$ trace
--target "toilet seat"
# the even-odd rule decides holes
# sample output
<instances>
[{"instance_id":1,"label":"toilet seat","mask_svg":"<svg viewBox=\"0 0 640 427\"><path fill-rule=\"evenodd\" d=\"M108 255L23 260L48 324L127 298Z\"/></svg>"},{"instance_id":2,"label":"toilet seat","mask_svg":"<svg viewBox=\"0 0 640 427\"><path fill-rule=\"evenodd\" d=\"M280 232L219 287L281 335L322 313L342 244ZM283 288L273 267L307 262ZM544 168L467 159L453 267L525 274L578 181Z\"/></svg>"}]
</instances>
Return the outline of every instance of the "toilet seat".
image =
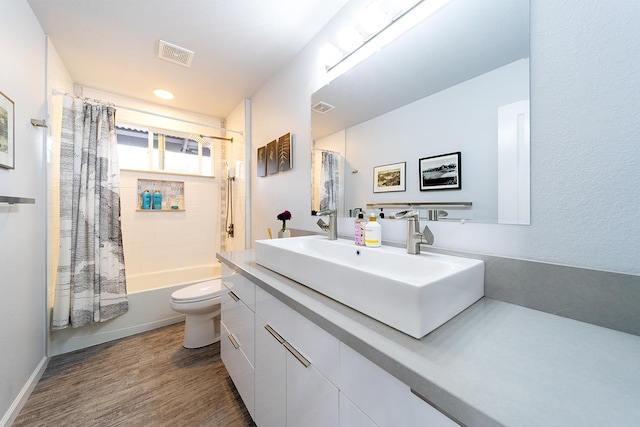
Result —
<instances>
[{"instance_id":1,"label":"toilet seat","mask_svg":"<svg viewBox=\"0 0 640 427\"><path fill-rule=\"evenodd\" d=\"M218 297L222 294L221 283L220 279L213 279L194 284L178 290L171 294L171 300L175 303L190 303L204 301Z\"/></svg>"}]
</instances>

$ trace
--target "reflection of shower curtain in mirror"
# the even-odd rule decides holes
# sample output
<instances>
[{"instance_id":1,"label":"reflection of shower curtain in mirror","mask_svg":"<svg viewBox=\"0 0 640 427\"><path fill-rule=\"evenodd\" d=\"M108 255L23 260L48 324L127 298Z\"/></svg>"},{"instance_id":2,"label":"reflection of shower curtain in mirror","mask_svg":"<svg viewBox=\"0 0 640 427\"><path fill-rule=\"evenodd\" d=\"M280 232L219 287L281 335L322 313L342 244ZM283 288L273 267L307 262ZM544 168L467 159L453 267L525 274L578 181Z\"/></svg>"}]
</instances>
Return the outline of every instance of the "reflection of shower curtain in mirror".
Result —
<instances>
[{"instance_id":1,"label":"reflection of shower curtain in mirror","mask_svg":"<svg viewBox=\"0 0 640 427\"><path fill-rule=\"evenodd\" d=\"M322 151L322 158L320 175L321 175L320 184L320 210L324 210L328 209L332 210L337 209L339 186L339 153L326 151Z\"/></svg>"},{"instance_id":2,"label":"reflection of shower curtain in mirror","mask_svg":"<svg viewBox=\"0 0 640 427\"><path fill-rule=\"evenodd\" d=\"M99 105L66 95L63 102L60 162L60 247L52 324L52 329L62 329L70 326L77 327L92 323L105 321L126 313L128 309L120 216L119 173L115 127L115 109L111 106Z\"/></svg>"}]
</instances>

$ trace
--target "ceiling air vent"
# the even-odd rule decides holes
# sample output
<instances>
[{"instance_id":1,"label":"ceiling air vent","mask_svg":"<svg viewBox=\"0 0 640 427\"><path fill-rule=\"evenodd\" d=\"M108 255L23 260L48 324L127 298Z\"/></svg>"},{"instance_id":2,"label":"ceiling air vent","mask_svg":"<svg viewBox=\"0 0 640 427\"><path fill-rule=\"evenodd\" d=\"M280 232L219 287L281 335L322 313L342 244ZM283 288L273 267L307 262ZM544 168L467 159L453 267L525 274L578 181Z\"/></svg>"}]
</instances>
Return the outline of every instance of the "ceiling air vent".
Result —
<instances>
[{"instance_id":1,"label":"ceiling air vent","mask_svg":"<svg viewBox=\"0 0 640 427\"><path fill-rule=\"evenodd\" d=\"M193 51L180 47L164 41L160 40L159 42L158 57L165 60L187 67L190 67L194 55Z\"/></svg>"},{"instance_id":2,"label":"ceiling air vent","mask_svg":"<svg viewBox=\"0 0 640 427\"><path fill-rule=\"evenodd\" d=\"M335 107L325 102L320 101L318 102L312 106L312 110L316 112L321 114L325 114L335 108Z\"/></svg>"}]
</instances>

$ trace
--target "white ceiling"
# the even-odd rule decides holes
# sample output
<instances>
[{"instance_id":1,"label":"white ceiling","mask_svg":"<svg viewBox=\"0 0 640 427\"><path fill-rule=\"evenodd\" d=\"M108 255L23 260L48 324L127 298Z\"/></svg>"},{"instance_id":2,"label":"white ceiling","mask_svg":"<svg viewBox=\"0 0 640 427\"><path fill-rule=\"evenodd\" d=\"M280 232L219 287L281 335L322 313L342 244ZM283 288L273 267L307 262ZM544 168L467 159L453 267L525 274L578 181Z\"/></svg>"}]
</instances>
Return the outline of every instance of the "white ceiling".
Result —
<instances>
[{"instance_id":1,"label":"white ceiling","mask_svg":"<svg viewBox=\"0 0 640 427\"><path fill-rule=\"evenodd\" d=\"M253 96L264 83L295 56L340 9L348 0L61 0L28 0L44 31L49 37L74 82L79 85L220 118L226 117L245 98ZM157 58L159 39L196 52L190 68ZM158 88L169 90L176 96L173 101L162 101L151 93Z\"/></svg>"}]
</instances>

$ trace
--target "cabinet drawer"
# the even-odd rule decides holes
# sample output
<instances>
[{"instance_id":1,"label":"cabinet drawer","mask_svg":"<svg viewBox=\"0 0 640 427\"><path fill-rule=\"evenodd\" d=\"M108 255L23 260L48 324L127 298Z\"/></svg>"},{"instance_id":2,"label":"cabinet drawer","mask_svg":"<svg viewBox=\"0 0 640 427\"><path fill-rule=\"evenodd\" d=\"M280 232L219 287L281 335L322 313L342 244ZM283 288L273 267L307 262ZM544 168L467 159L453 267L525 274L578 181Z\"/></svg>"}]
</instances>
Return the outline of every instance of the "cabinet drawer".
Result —
<instances>
[{"instance_id":1,"label":"cabinet drawer","mask_svg":"<svg viewBox=\"0 0 640 427\"><path fill-rule=\"evenodd\" d=\"M221 273L222 271L221 281L228 289L233 291L252 311L255 311L255 290L256 286L249 280L244 277L222 262L222 266Z\"/></svg>"},{"instance_id":2,"label":"cabinet drawer","mask_svg":"<svg viewBox=\"0 0 640 427\"><path fill-rule=\"evenodd\" d=\"M295 311L261 288L256 286L256 315L260 317L307 359L325 376L335 385L339 387L339 340L328 333Z\"/></svg>"},{"instance_id":3,"label":"cabinet drawer","mask_svg":"<svg viewBox=\"0 0 640 427\"><path fill-rule=\"evenodd\" d=\"M236 348L229 338L229 331L224 322L221 322L221 357L226 368L248 411L253 418L255 416L254 393L254 368L244 353L241 348Z\"/></svg>"},{"instance_id":4,"label":"cabinet drawer","mask_svg":"<svg viewBox=\"0 0 640 427\"><path fill-rule=\"evenodd\" d=\"M419 425L433 427L452 427L458 425L436 409L413 394L408 386L397 379L346 345L341 342L340 347L340 366L341 392L378 425L382 427L409 426Z\"/></svg>"},{"instance_id":5,"label":"cabinet drawer","mask_svg":"<svg viewBox=\"0 0 640 427\"><path fill-rule=\"evenodd\" d=\"M376 427L376 424L369 418L352 402L342 393L340 393L339 421L341 427Z\"/></svg>"},{"instance_id":6,"label":"cabinet drawer","mask_svg":"<svg viewBox=\"0 0 640 427\"><path fill-rule=\"evenodd\" d=\"M339 426L339 390L313 365L305 366L291 354L287 352L286 357L286 387L287 391L286 410L286 427L304 426L309 427Z\"/></svg>"},{"instance_id":7,"label":"cabinet drawer","mask_svg":"<svg viewBox=\"0 0 640 427\"><path fill-rule=\"evenodd\" d=\"M265 329L265 323L256 315L256 328L255 382L255 409L256 415L254 420L259 427L281 427L286 426L286 392L286 348Z\"/></svg>"},{"instance_id":8,"label":"cabinet drawer","mask_svg":"<svg viewBox=\"0 0 640 427\"><path fill-rule=\"evenodd\" d=\"M224 284L221 299L221 320L233 335L251 364L254 365L254 313L240 300L235 300L228 292Z\"/></svg>"}]
</instances>

